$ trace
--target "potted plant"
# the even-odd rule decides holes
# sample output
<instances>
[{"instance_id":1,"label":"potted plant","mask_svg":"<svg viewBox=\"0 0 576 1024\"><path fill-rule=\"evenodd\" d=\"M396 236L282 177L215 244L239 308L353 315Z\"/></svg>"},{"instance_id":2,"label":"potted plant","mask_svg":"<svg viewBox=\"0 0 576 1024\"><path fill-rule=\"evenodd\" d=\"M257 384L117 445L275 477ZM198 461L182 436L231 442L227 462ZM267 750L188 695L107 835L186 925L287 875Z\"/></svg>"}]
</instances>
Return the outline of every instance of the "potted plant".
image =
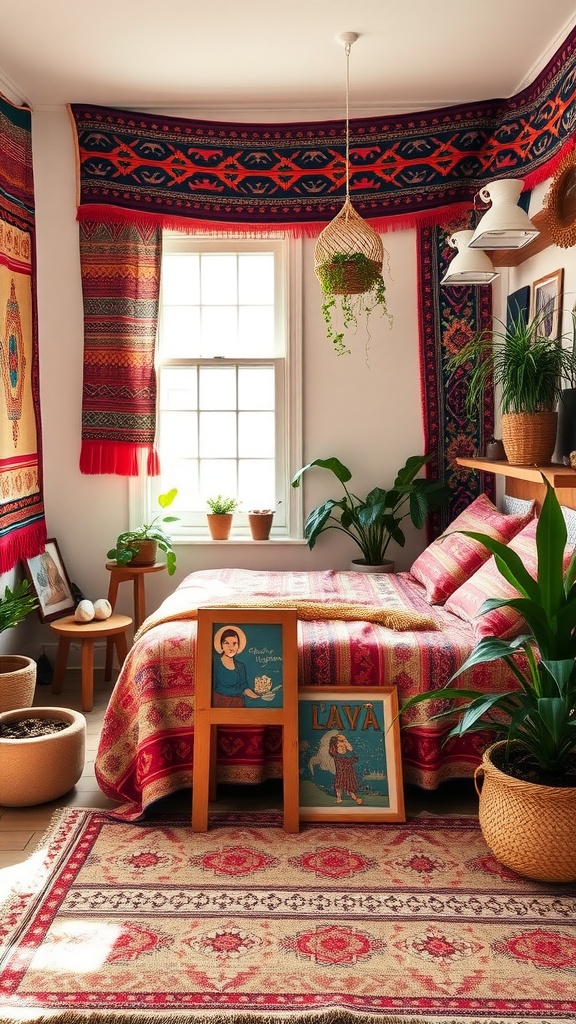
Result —
<instances>
[{"instance_id":1,"label":"potted plant","mask_svg":"<svg viewBox=\"0 0 576 1024\"><path fill-rule=\"evenodd\" d=\"M375 487L363 499L350 491L346 485L351 479L351 471L335 457L314 460L296 473L292 481L292 487L298 487L304 473L315 466L326 469L333 473L344 488L344 496L339 499L329 499L310 512L304 525L304 536L311 550L321 533L329 529L337 529L348 535L360 548L362 558L353 560L353 568L362 571L366 566L379 571L393 571L394 563L385 557L392 539L402 548L405 544L405 536L401 523L408 517L417 529L423 526L430 509L441 507L448 502L449 490L443 482L417 476L431 456L410 456L397 475L392 488Z\"/></svg>"},{"instance_id":2,"label":"potted plant","mask_svg":"<svg viewBox=\"0 0 576 1024\"><path fill-rule=\"evenodd\" d=\"M176 555L173 549L171 539L169 535L160 524L178 521L179 516L169 515L162 515L162 512L172 504L178 492L176 487L158 496L158 502L161 512L148 523L142 525L135 529L121 533L117 538L115 547L107 552L107 558L115 560L118 566L132 565L143 566L154 565L156 561L158 548L165 552L168 575L173 575L176 570Z\"/></svg>"},{"instance_id":3,"label":"potted plant","mask_svg":"<svg viewBox=\"0 0 576 1024\"><path fill-rule=\"evenodd\" d=\"M423 701L449 700L452 706L431 716L432 720L452 715L458 719L446 738L461 736L468 732L489 730L498 739L484 753L479 773L484 776L479 805L480 824L487 843L498 860L521 874L544 881L575 881L576 873L576 550L566 568L565 550L567 531L559 501L550 483L543 476L546 492L536 530L537 576L533 579L515 550L481 533L464 531L493 553L499 571L519 595L485 601L481 613L504 607L514 608L523 618L527 631L513 640L482 637L445 688L411 696L400 709L402 714ZM518 686L498 694L452 685L452 681L475 666L501 659L509 666Z\"/></svg>"},{"instance_id":4,"label":"potted plant","mask_svg":"<svg viewBox=\"0 0 576 1024\"><path fill-rule=\"evenodd\" d=\"M344 341L344 333L351 328L357 329L359 318L365 315L367 326L370 314L379 307L382 315L386 315L391 325L392 319L387 308L385 283L382 274L382 265L360 252L343 252L333 254L329 261L322 263L315 269L323 292L322 312L326 327L328 339L332 342L338 355L351 353ZM339 309L342 321L342 330L337 330L333 320L334 315Z\"/></svg>"},{"instance_id":5,"label":"potted plant","mask_svg":"<svg viewBox=\"0 0 576 1024\"><path fill-rule=\"evenodd\" d=\"M35 660L22 655L2 654L0 658L0 713L31 706L34 696L37 666ZM4 595L0 597L0 634L22 622L30 612L38 607L38 600L30 588L29 580L24 579L11 589L6 585Z\"/></svg>"},{"instance_id":6,"label":"potted plant","mask_svg":"<svg viewBox=\"0 0 576 1024\"><path fill-rule=\"evenodd\" d=\"M511 465L544 465L550 463L555 448L557 425L557 402L561 394L562 381L576 379L576 352L562 347L561 340L543 336L543 323L548 311L545 306L530 321L520 309L507 326L499 321L501 328L482 332L474 337L446 363L450 372L460 371L466 389L465 410L472 419L482 407L486 388L494 386L498 390L502 417L502 439L507 458Z\"/></svg>"},{"instance_id":7,"label":"potted plant","mask_svg":"<svg viewBox=\"0 0 576 1024\"><path fill-rule=\"evenodd\" d=\"M237 499L229 497L227 498L219 494L216 497L207 499L207 504L210 511L207 515L208 524L211 536L213 540L226 540L229 538L234 511L238 508L239 503Z\"/></svg>"},{"instance_id":8,"label":"potted plant","mask_svg":"<svg viewBox=\"0 0 576 1024\"><path fill-rule=\"evenodd\" d=\"M253 540L268 540L271 531L275 509L253 509L248 512L248 520L251 533Z\"/></svg>"}]
</instances>

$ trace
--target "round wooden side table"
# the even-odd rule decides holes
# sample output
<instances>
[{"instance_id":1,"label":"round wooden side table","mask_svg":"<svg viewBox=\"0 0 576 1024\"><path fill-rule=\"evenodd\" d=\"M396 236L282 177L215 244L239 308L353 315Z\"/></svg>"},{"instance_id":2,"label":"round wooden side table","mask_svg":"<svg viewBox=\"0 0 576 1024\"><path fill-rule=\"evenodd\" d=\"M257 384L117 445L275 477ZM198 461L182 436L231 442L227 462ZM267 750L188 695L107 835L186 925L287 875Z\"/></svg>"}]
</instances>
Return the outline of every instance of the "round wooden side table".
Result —
<instances>
[{"instance_id":1,"label":"round wooden side table","mask_svg":"<svg viewBox=\"0 0 576 1024\"><path fill-rule=\"evenodd\" d=\"M147 566L138 566L128 565L119 567L115 561L106 562L106 568L110 573L110 578L108 594L108 599L114 612L119 588L122 583L131 581L133 585L134 623L134 632L137 631L146 617L145 578L147 574L166 570L166 563L162 562ZM113 655L113 646L111 638L107 643L105 671L105 680L111 679Z\"/></svg>"},{"instance_id":2,"label":"round wooden side table","mask_svg":"<svg viewBox=\"0 0 576 1024\"><path fill-rule=\"evenodd\" d=\"M57 634L59 638L52 685L52 692L58 695L61 691L71 643L81 641L81 679L82 711L91 711L93 707L93 694L94 642L106 637L108 654L108 644L112 644L116 652L120 668L127 654L127 640L126 631L132 624L132 617L113 613L107 620L95 620L85 623L76 622L73 615L66 616L49 623L51 629Z\"/></svg>"}]
</instances>

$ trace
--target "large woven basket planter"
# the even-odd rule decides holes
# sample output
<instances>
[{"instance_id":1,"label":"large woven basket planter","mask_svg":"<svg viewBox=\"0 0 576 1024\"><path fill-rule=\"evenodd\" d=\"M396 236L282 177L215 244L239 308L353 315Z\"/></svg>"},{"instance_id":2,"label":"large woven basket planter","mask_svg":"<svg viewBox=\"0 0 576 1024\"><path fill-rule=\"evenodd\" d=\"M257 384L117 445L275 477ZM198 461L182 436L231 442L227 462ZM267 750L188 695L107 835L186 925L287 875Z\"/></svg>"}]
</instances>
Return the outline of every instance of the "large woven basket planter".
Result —
<instances>
[{"instance_id":1,"label":"large woven basket planter","mask_svg":"<svg viewBox=\"0 0 576 1024\"><path fill-rule=\"evenodd\" d=\"M35 690L37 670L36 662L29 657L17 655L0 655L0 713L19 708L30 707L33 702Z\"/></svg>"},{"instance_id":2,"label":"large woven basket planter","mask_svg":"<svg viewBox=\"0 0 576 1024\"><path fill-rule=\"evenodd\" d=\"M76 784L83 772L85 761L86 720L82 714L72 709L49 707L33 707L16 709L0 714L0 723L19 721L29 718L54 719L65 721L67 726L60 731L42 736L25 739L0 738L0 805L12 807L32 806L54 800L68 792Z\"/></svg>"},{"instance_id":3,"label":"large woven basket planter","mask_svg":"<svg viewBox=\"0 0 576 1024\"><path fill-rule=\"evenodd\" d=\"M479 796L479 820L484 839L494 855L501 863L521 875L541 881L563 882L576 881L576 787L551 787L518 780L497 768L492 761L493 751L504 746L506 741L500 741L485 750L481 765L476 769L475 782L483 775L483 781Z\"/></svg>"},{"instance_id":4,"label":"large woven basket planter","mask_svg":"<svg viewBox=\"0 0 576 1024\"><path fill-rule=\"evenodd\" d=\"M524 466L546 465L551 463L556 443L558 413L554 412L540 412L532 414L524 413L503 413L501 426L502 432L502 440L507 459L510 465Z\"/></svg>"}]
</instances>

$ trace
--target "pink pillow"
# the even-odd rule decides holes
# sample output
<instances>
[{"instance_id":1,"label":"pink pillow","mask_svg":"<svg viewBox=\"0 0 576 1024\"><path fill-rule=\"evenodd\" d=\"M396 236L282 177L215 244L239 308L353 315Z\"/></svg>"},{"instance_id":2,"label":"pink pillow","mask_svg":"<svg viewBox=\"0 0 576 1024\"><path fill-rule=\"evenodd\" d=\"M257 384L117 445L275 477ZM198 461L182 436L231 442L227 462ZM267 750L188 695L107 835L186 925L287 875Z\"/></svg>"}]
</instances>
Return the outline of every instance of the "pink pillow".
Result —
<instances>
[{"instance_id":1,"label":"pink pillow","mask_svg":"<svg viewBox=\"0 0 576 1024\"><path fill-rule=\"evenodd\" d=\"M425 586L427 599L432 604L442 604L489 559L491 553L478 542L453 531L466 530L485 533L493 539L508 543L532 519L532 513L506 515L500 512L485 494L481 494L454 520L443 534L431 543L415 561L411 569L412 575Z\"/></svg>"},{"instance_id":2,"label":"pink pillow","mask_svg":"<svg viewBox=\"0 0 576 1024\"><path fill-rule=\"evenodd\" d=\"M507 608L495 609L482 615L478 615L479 609L487 598L505 599L520 596L514 587L502 577L497 567L494 557L490 556L486 563L447 600L444 608L464 620L471 622L477 639L488 636L504 639L512 639L520 634L525 624L521 616L515 609ZM518 553L526 569L535 579L537 575L537 552L535 539L537 520L534 519L510 541L508 547Z\"/></svg>"}]
</instances>

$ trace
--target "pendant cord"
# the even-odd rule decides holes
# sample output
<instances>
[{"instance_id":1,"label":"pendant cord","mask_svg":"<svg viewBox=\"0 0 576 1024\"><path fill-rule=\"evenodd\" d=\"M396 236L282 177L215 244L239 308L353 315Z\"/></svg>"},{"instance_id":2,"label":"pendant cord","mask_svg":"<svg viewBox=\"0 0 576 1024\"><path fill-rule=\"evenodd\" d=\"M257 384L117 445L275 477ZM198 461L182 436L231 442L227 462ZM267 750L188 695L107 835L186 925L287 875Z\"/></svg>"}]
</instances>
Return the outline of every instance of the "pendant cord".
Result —
<instances>
[{"instance_id":1,"label":"pendant cord","mask_svg":"<svg viewBox=\"0 0 576 1024\"><path fill-rule=\"evenodd\" d=\"M346 60L346 110L345 114L346 122L346 130L345 134L346 148L346 200L349 200L349 97L350 75L350 55L351 43L347 42L345 46Z\"/></svg>"}]
</instances>

